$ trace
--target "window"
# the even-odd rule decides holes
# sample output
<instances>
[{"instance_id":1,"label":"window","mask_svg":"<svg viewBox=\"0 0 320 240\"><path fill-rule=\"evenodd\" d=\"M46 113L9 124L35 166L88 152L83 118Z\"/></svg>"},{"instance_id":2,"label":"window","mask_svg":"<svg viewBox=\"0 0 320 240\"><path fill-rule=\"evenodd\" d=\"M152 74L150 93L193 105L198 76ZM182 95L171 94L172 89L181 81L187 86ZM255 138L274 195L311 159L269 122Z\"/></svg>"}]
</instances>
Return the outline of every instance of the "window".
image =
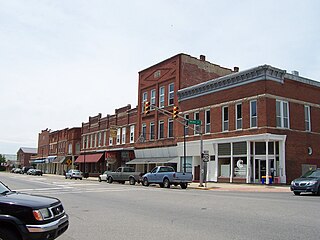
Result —
<instances>
[{"instance_id":1,"label":"window","mask_svg":"<svg viewBox=\"0 0 320 240\"><path fill-rule=\"evenodd\" d=\"M225 106L223 107L222 108L222 131L228 131L229 129L228 130L229 124L228 108L229 107Z\"/></svg>"},{"instance_id":2,"label":"window","mask_svg":"<svg viewBox=\"0 0 320 240\"><path fill-rule=\"evenodd\" d=\"M68 148L68 154L72 154L72 145L73 144L69 143Z\"/></svg>"},{"instance_id":3,"label":"window","mask_svg":"<svg viewBox=\"0 0 320 240\"><path fill-rule=\"evenodd\" d=\"M210 128L211 121L210 114L210 110L206 110L205 113L205 133L210 133L211 129Z\"/></svg>"},{"instance_id":4,"label":"window","mask_svg":"<svg viewBox=\"0 0 320 240\"><path fill-rule=\"evenodd\" d=\"M103 145L106 146L107 145L106 140L106 133L108 132L104 131L103 141Z\"/></svg>"},{"instance_id":5,"label":"window","mask_svg":"<svg viewBox=\"0 0 320 240\"><path fill-rule=\"evenodd\" d=\"M90 148L94 147L93 146L93 135L90 135Z\"/></svg>"},{"instance_id":6,"label":"window","mask_svg":"<svg viewBox=\"0 0 320 240\"><path fill-rule=\"evenodd\" d=\"M168 91L168 105L173 105L174 103L174 83L170 83L172 84L169 84Z\"/></svg>"},{"instance_id":7,"label":"window","mask_svg":"<svg viewBox=\"0 0 320 240\"><path fill-rule=\"evenodd\" d=\"M311 117L310 106L305 105L304 107L305 121L305 130L307 131L311 131Z\"/></svg>"},{"instance_id":8,"label":"window","mask_svg":"<svg viewBox=\"0 0 320 240\"><path fill-rule=\"evenodd\" d=\"M142 98L142 112L144 112L144 107L145 103L147 100L148 96L147 92L144 92Z\"/></svg>"},{"instance_id":9,"label":"window","mask_svg":"<svg viewBox=\"0 0 320 240\"><path fill-rule=\"evenodd\" d=\"M199 134L200 134L200 125L194 125L194 135ZM195 112L194 115L194 120L199 120L199 112Z\"/></svg>"},{"instance_id":10,"label":"window","mask_svg":"<svg viewBox=\"0 0 320 240\"><path fill-rule=\"evenodd\" d=\"M109 146L112 146L113 144L113 137L109 137Z\"/></svg>"},{"instance_id":11,"label":"window","mask_svg":"<svg viewBox=\"0 0 320 240\"><path fill-rule=\"evenodd\" d=\"M172 119L168 119L168 138L172 138L173 136L173 120Z\"/></svg>"},{"instance_id":12,"label":"window","mask_svg":"<svg viewBox=\"0 0 320 240\"><path fill-rule=\"evenodd\" d=\"M154 140L155 138L155 125L152 121L150 124L150 140Z\"/></svg>"},{"instance_id":13,"label":"window","mask_svg":"<svg viewBox=\"0 0 320 240\"><path fill-rule=\"evenodd\" d=\"M122 141L121 139L123 145L124 144L126 143L126 127L123 127L122 130Z\"/></svg>"},{"instance_id":14,"label":"window","mask_svg":"<svg viewBox=\"0 0 320 240\"><path fill-rule=\"evenodd\" d=\"M154 89L152 90L151 91L151 101L150 99L151 103L150 110L154 110L154 107L156 103L156 90Z\"/></svg>"},{"instance_id":15,"label":"window","mask_svg":"<svg viewBox=\"0 0 320 240\"><path fill-rule=\"evenodd\" d=\"M165 138L164 137L164 122L165 121L161 120L159 122L159 129L158 127L159 131L158 138L161 139Z\"/></svg>"},{"instance_id":16,"label":"window","mask_svg":"<svg viewBox=\"0 0 320 240\"><path fill-rule=\"evenodd\" d=\"M117 130L116 143L118 146L120 143L120 134L121 130L119 127Z\"/></svg>"},{"instance_id":17,"label":"window","mask_svg":"<svg viewBox=\"0 0 320 240\"><path fill-rule=\"evenodd\" d=\"M189 133L188 121L189 119L189 114L185 114L187 115L184 115L185 123L184 129L186 137Z\"/></svg>"},{"instance_id":18,"label":"window","mask_svg":"<svg viewBox=\"0 0 320 240\"><path fill-rule=\"evenodd\" d=\"M250 102L250 127L252 128L257 127L257 101L255 100L251 101Z\"/></svg>"},{"instance_id":19,"label":"window","mask_svg":"<svg viewBox=\"0 0 320 240\"><path fill-rule=\"evenodd\" d=\"M130 143L133 143L134 141L134 125L131 125L130 128Z\"/></svg>"},{"instance_id":20,"label":"window","mask_svg":"<svg viewBox=\"0 0 320 240\"><path fill-rule=\"evenodd\" d=\"M89 148L89 135L87 135L86 138L85 142L86 140L86 148Z\"/></svg>"},{"instance_id":21,"label":"window","mask_svg":"<svg viewBox=\"0 0 320 240\"><path fill-rule=\"evenodd\" d=\"M144 122L142 125L142 136L144 142L146 139L146 125Z\"/></svg>"},{"instance_id":22,"label":"window","mask_svg":"<svg viewBox=\"0 0 320 240\"><path fill-rule=\"evenodd\" d=\"M238 104L236 104L236 129L242 129L242 104L240 103Z\"/></svg>"},{"instance_id":23,"label":"window","mask_svg":"<svg viewBox=\"0 0 320 240\"><path fill-rule=\"evenodd\" d=\"M288 102L284 101L277 100L276 103L276 126L280 128L289 128L289 107Z\"/></svg>"},{"instance_id":24,"label":"window","mask_svg":"<svg viewBox=\"0 0 320 240\"><path fill-rule=\"evenodd\" d=\"M103 133L99 132L98 135L98 147L102 146L101 145L102 138L101 134Z\"/></svg>"},{"instance_id":25,"label":"window","mask_svg":"<svg viewBox=\"0 0 320 240\"><path fill-rule=\"evenodd\" d=\"M159 108L163 108L164 106L164 98L165 88L164 87L160 87L159 92Z\"/></svg>"}]
</instances>

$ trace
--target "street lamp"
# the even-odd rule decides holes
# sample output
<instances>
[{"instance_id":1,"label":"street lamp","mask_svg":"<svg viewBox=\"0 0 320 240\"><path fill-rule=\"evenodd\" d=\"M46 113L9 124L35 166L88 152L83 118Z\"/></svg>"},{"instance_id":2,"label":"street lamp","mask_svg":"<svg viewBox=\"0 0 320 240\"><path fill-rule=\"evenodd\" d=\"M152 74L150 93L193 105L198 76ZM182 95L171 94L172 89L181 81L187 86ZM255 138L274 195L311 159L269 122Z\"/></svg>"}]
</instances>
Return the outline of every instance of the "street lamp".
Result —
<instances>
[{"instance_id":1,"label":"street lamp","mask_svg":"<svg viewBox=\"0 0 320 240\"><path fill-rule=\"evenodd\" d=\"M87 178L86 167L86 161L85 156L86 158L85 151L86 146L87 140L86 142L86 138L85 136L84 147L84 178Z\"/></svg>"}]
</instances>

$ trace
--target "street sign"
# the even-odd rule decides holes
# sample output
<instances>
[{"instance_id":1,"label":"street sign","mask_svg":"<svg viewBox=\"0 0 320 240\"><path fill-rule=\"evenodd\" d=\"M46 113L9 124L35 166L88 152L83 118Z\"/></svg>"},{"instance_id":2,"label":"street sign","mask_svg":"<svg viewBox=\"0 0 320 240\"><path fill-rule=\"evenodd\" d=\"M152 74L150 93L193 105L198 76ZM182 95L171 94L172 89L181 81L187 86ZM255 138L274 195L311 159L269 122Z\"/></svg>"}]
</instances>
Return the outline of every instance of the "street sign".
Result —
<instances>
[{"instance_id":1,"label":"street sign","mask_svg":"<svg viewBox=\"0 0 320 240\"><path fill-rule=\"evenodd\" d=\"M188 120L189 125L190 124L201 125L201 120Z\"/></svg>"},{"instance_id":2,"label":"street sign","mask_svg":"<svg viewBox=\"0 0 320 240\"><path fill-rule=\"evenodd\" d=\"M71 158L70 160L69 158L66 162L68 166L70 166L72 162Z\"/></svg>"},{"instance_id":3,"label":"street sign","mask_svg":"<svg viewBox=\"0 0 320 240\"><path fill-rule=\"evenodd\" d=\"M202 157L204 162L208 162L209 160L209 151L205 150L206 151L203 151Z\"/></svg>"}]
</instances>

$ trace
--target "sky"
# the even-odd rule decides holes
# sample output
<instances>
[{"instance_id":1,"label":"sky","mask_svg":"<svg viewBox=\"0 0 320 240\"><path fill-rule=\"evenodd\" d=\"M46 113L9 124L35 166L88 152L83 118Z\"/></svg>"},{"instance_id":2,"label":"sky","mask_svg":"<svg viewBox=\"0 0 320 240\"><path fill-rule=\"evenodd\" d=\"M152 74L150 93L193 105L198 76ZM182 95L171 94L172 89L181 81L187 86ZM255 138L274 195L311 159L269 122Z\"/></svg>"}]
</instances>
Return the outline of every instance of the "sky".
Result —
<instances>
[{"instance_id":1,"label":"sky","mask_svg":"<svg viewBox=\"0 0 320 240\"><path fill-rule=\"evenodd\" d=\"M266 1L244 0L116 0L0 0L0 154L14 154L22 147L37 147L38 133L47 128L53 131L66 128L81 127L82 122L87 122L90 116L114 114L116 108L120 108L129 104L134 108L138 102L138 72L179 53L184 53L198 58L204 54L207 61L229 68L236 66L243 70L266 64L285 70L290 73L296 69L300 75L320 82L320 0L270 0Z\"/></svg>"}]
</instances>

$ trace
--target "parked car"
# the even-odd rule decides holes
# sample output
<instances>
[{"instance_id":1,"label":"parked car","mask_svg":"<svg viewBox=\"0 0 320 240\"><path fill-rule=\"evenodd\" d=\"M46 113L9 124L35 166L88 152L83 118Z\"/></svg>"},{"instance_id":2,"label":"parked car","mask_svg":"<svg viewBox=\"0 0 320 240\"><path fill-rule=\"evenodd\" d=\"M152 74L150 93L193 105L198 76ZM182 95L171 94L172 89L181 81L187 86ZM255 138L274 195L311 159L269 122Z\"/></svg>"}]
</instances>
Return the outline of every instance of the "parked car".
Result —
<instances>
[{"instance_id":1,"label":"parked car","mask_svg":"<svg viewBox=\"0 0 320 240\"><path fill-rule=\"evenodd\" d=\"M33 168L32 166L26 166L22 167L22 168L20 172L22 174L28 173L26 172L30 169L34 169Z\"/></svg>"},{"instance_id":2,"label":"parked car","mask_svg":"<svg viewBox=\"0 0 320 240\"><path fill-rule=\"evenodd\" d=\"M108 176L108 172L111 172L109 171L105 171L103 174L99 175L98 180L100 181L98 182L105 181L109 181L107 180Z\"/></svg>"},{"instance_id":3,"label":"parked car","mask_svg":"<svg viewBox=\"0 0 320 240\"><path fill-rule=\"evenodd\" d=\"M11 190L0 181L0 239L3 240L49 239L51 240L55 239L65 232L68 228L69 224L68 216L65 212L64 208L60 200L56 198L20 193Z\"/></svg>"},{"instance_id":4,"label":"parked car","mask_svg":"<svg viewBox=\"0 0 320 240\"><path fill-rule=\"evenodd\" d=\"M15 168L14 173L21 173L21 168Z\"/></svg>"},{"instance_id":5,"label":"parked car","mask_svg":"<svg viewBox=\"0 0 320 240\"><path fill-rule=\"evenodd\" d=\"M66 171L65 178L65 179L69 178L70 179L75 178L73 179L78 179L82 180L83 176L81 171L73 169L70 169L67 173Z\"/></svg>"},{"instance_id":6,"label":"parked car","mask_svg":"<svg viewBox=\"0 0 320 240\"><path fill-rule=\"evenodd\" d=\"M141 173L139 172L135 172L134 168L128 167L120 167L114 172L108 172L107 181L110 183L114 182L113 181L125 184L125 181L129 181L130 185L135 185L136 182L140 182Z\"/></svg>"},{"instance_id":7,"label":"parked car","mask_svg":"<svg viewBox=\"0 0 320 240\"><path fill-rule=\"evenodd\" d=\"M42 170L38 169L34 169L34 171L32 171L31 175L37 175L42 176L43 174Z\"/></svg>"},{"instance_id":8,"label":"parked car","mask_svg":"<svg viewBox=\"0 0 320 240\"><path fill-rule=\"evenodd\" d=\"M188 183L192 182L192 177L193 179L192 173L190 173L176 172L173 167L167 166L159 166L154 168L151 172L145 174L142 178L142 183L144 186L148 186L150 184L159 184L161 188L162 187L169 188L171 184L176 185L180 185L182 189L186 189L188 185Z\"/></svg>"},{"instance_id":9,"label":"parked car","mask_svg":"<svg viewBox=\"0 0 320 240\"><path fill-rule=\"evenodd\" d=\"M29 169L27 172L27 175L32 175L32 173L36 170L32 168L33 169Z\"/></svg>"},{"instance_id":10,"label":"parked car","mask_svg":"<svg viewBox=\"0 0 320 240\"><path fill-rule=\"evenodd\" d=\"M16 168L12 168L10 172L13 173L14 173Z\"/></svg>"},{"instance_id":11,"label":"parked car","mask_svg":"<svg viewBox=\"0 0 320 240\"><path fill-rule=\"evenodd\" d=\"M309 171L298 178L292 181L291 184L290 188L292 192L296 195L299 195L304 192L310 192L313 194L315 194L320 195L320 168L317 168L319 169Z\"/></svg>"}]
</instances>

